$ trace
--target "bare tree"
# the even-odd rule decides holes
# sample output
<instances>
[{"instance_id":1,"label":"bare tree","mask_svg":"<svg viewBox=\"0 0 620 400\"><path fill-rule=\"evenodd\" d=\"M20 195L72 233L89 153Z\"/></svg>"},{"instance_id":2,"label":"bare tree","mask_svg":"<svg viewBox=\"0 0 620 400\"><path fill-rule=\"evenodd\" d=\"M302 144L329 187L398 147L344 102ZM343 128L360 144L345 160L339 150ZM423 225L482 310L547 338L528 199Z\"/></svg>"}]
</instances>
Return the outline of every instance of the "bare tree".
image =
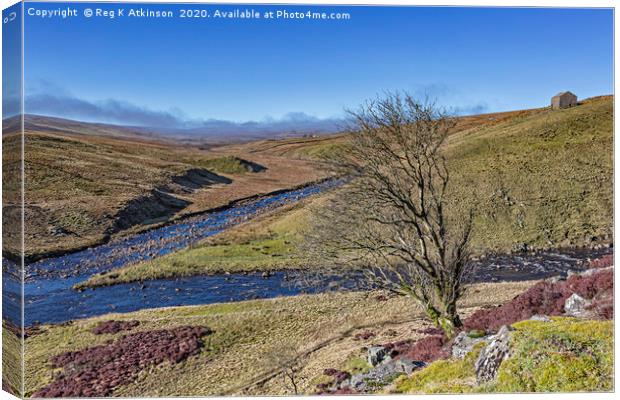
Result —
<instances>
[{"instance_id":1,"label":"bare tree","mask_svg":"<svg viewBox=\"0 0 620 400\"><path fill-rule=\"evenodd\" d=\"M294 395L299 395L299 379L298 375L300 371L301 354L297 350L296 346L289 343L282 343L267 354L265 359L268 368L277 370L279 376L282 376L284 387L292 391Z\"/></svg>"},{"instance_id":2,"label":"bare tree","mask_svg":"<svg viewBox=\"0 0 620 400\"><path fill-rule=\"evenodd\" d=\"M350 269L352 265L359 266L374 285L414 299L422 305L429 318L451 337L461 324L457 309L457 302L463 291L462 283L469 264L469 244L473 214L470 209L446 214L447 190L450 179L442 146L450 129L454 126L454 120L441 113L429 102L419 102L407 94L387 94L384 98L367 102L358 111L350 112L354 124L348 143L339 150L337 156L327 160L337 175L347 177L347 184L329 196L328 202L315 209L312 229L307 233L306 248L313 257L320 257L324 262Z\"/></svg>"}]
</instances>

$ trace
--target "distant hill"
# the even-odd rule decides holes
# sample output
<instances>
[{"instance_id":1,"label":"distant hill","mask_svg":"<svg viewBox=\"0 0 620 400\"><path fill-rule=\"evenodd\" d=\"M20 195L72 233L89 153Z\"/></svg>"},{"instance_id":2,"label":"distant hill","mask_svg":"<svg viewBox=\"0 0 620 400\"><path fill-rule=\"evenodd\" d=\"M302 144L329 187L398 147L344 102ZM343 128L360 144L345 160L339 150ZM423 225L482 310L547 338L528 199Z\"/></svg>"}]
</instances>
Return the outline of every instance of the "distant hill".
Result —
<instances>
[{"instance_id":1,"label":"distant hill","mask_svg":"<svg viewBox=\"0 0 620 400\"><path fill-rule=\"evenodd\" d=\"M25 217L26 257L31 260L44 256L82 248L106 241L111 236L145 228L186 214L223 206L235 200L301 185L324 177L312 162L257 155L226 149L240 144L224 146L215 142L207 144L200 141L189 143L142 128L89 123L36 115L25 115L25 156L26 194ZM21 217L20 199L21 139L21 118L17 116L3 120L3 197L4 256L15 257L21 247L20 221Z\"/></svg>"},{"instance_id":2,"label":"distant hill","mask_svg":"<svg viewBox=\"0 0 620 400\"><path fill-rule=\"evenodd\" d=\"M24 126L26 130L41 132L42 131L80 135L97 135L107 137L148 138L214 144L249 142L257 140L291 138L329 134L334 132L334 124L306 126L302 122L299 127L295 127L294 122L280 123L277 127L265 128L259 123L252 122L237 124L220 121L207 122L204 126L197 128L188 128L184 129L132 126L86 122L55 117L30 114L25 114ZM21 124L20 116L15 116L3 120L3 130L5 134L19 131Z\"/></svg>"}]
</instances>

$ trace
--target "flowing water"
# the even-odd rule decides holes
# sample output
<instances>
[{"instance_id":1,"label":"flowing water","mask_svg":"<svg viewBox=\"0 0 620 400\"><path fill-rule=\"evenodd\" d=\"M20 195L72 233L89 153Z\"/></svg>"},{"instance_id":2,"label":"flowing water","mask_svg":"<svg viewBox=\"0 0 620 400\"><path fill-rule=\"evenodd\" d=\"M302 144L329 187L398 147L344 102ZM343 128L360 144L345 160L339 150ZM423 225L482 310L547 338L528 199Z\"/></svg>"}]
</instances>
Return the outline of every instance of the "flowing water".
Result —
<instances>
[{"instance_id":1,"label":"flowing water","mask_svg":"<svg viewBox=\"0 0 620 400\"><path fill-rule=\"evenodd\" d=\"M276 272L267 277L259 273L199 276L128 283L79 291L71 289L75 284L84 281L94 274L174 252L274 208L295 202L339 185L342 181L332 180L294 190L278 193L238 204L223 210L201 214L182 221L91 248L62 256L46 259L27 265L24 286L25 326L42 323L55 323L113 312L127 312L160 307L205 304L321 292L332 289L334 281L342 281L342 277L326 276L322 282L315 282L311 287L296 285L296 272ZM475 262L475 281L486 281L539 279L550 276L566 275L568 271L582 269L587 260L611 253L612 249L590 250L554 251L523 255L499 255L486 257ZM3 258L3 316L14 322L20 321L20 298L21 286L16 266ZM344 288L358 288L362 280L360 274L351 274Z\"/></svg>"}]
</instances>

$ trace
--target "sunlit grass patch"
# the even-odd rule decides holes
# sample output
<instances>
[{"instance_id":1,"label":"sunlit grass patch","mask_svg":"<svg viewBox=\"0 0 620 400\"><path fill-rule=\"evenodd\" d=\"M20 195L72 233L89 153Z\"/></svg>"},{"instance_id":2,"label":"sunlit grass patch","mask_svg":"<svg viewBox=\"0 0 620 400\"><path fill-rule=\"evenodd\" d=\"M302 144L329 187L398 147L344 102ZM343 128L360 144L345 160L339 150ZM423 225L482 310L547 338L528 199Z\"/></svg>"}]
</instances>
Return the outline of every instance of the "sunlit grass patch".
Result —
<instances>
[{"instance_id":1,"label":"sunlit grass patch","mask_svg":"<svg viewBox=\"0 0 620 400\"><path fill-rule=\"evenodd\" d=\"M467 356L462 359L439 360L432 363L430 365L408 377L401 377L395 383L395 392L400 393L464 393L471 392L476 384L476 376L474 366L475 362L484 346L484 342L476 346Z\"/></svg>"},{"instance_id":2,"label":"sunlit grass patch","mask_svg":"<svg viewBox=\"0 0 620 400\"><path fill-rule=\"evenodd\" d=\"M578 391L608 391L613 389L613 321L582 321L571 318L554 318L553 322L525 321L514 324L516 329L512 337L514 352L512 356L502 364L498 374L497 382L488 388L489 391L510 392L555 392Z\"/></svg>"},{"instance_id":3,"label":"sunlit grass patch","mask_svg":"<svg viewBox=\"0 0 620 400\"><path fill-rule=\"evenodd\" d=\"M271 271L285 269L307 268L312 263L303 257L298 248L301 237L300 231L305 225L309 215L304 201L300 204L290 205L237 227L233 228L203 242L186 249L152 260L142 262L93 276L84 283L77 285L78 288L99 286L125 282L205 274L252 272L259 271Z\"/></svg>"},{"instance_id":4,"label":"sunlit grass patch","mask_svg":"<svg viewBox=\"0 0 620 400\"><path fill-rule=\"evenodd\" d=\"M484 343L479 345L462 360L453 359L436 361L424 369L407 377L400 378L396 383L396 393L456 393L479 392L541 392L608 391L613 389L613 321L586 321L564 317L554 317L552 322L527 320L513 324L514 329L510 338L511 356L501 364L496 380L487 384L477 386L474 365Z\"/></svg>"},{"instance_id":5,"label":"sunlit grass patch","mask_svg":"<svg viewBox=\"0 0 620 400\"><path fill-rule=\"evenodd\" d=\"M217 173L232 175L236 175L254 172L259 172L265 168L259 165L229 154L228 156L200 159L193 159L189 161L193 164L207 169Z\"/></svg>"}]
</instances>

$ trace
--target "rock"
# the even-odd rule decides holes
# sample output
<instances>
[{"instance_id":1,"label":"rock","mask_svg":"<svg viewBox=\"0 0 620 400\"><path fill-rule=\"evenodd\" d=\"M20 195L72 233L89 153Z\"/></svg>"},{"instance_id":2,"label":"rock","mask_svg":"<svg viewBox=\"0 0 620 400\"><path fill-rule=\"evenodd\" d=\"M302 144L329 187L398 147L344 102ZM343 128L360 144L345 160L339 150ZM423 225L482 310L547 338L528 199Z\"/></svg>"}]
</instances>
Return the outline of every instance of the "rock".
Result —
<instances>
[{"instance_id":1,"label":"rock","mask_svg":"<svg viewBox=\"0 0 620 400\"><path fill-rule=\"evenodd\" d=\"M475 364L476 375L478 384L488 382L494 379L501 364L510 354L510 332L514 329L504 324L500 329L497 334L492 336L490 342L481 352Z\"/></svg>"},{"instance_id":2,"label":"rock","mask_svg":"<svg viewBox=\"0 0 620 400\"><path fill-rule=\"evenodd\" d=\"M366 373L353 375L349 382L350 387L361 393L370 392L375 392L377 389L387 385L396 379L400 375L409 374L418 369L424 367L426 363L406 358L402 358L397 360L391 360L376 367Z\"/></svg>"},{"instance_id":3,"label":"rock","mask_svg":"<svg viewBox=\"0 0 620 400\"><path fill-rule=\"evenodd\" d=\"M394 361L395 366L395 370L400 370L406 374L409 375L418 369L422 368L426 366L426 362L414 360L406 358L401 358Z\"/></svg>"},{"instance_id":4,"label":"rock","mask_svg":"<svg viewBox=\"0 0 620 400\"><path fill-rule=\"evenodd\" d=\"M547 322L551 322L551 320L548 316L544 315L536 314L531 317L530 320L537 321Z\"/></svg>"},{"instance_id":5,"label":"rock","mask_svg":"<svg viewBox=\"0 0 620 400\"><path fill-rule=\"evenodd\" d=\"M367 359L369 364L373 366L373 367L381 363L388 354L387 349L383 346L373 346L368 349L368 354Z\"/></svg>"},{"instance_id":6,"label":"rock","mask_svg":"<svg viewBox=\"0 0 620 400\"><path fill-rule=\"evenodd\" d=\"M584 316L587 312L586 308L589 302L577 294L573 293L565 302L564 309L566 315L575 317L579 317Z\"/></svg>"},{"instance_id":7,"label":"rock","mask_svg":"<svg viewBox=\"0 0 620 400\"><path fill-rule=\"evenodd\" d=\"M476 344L487 341L487 336L479 337L470 337L465 331L461 331L455 338L453 342L452 349L452 356L459 359L463 359L473 348Z\"/></svg>"}]
</instances>

